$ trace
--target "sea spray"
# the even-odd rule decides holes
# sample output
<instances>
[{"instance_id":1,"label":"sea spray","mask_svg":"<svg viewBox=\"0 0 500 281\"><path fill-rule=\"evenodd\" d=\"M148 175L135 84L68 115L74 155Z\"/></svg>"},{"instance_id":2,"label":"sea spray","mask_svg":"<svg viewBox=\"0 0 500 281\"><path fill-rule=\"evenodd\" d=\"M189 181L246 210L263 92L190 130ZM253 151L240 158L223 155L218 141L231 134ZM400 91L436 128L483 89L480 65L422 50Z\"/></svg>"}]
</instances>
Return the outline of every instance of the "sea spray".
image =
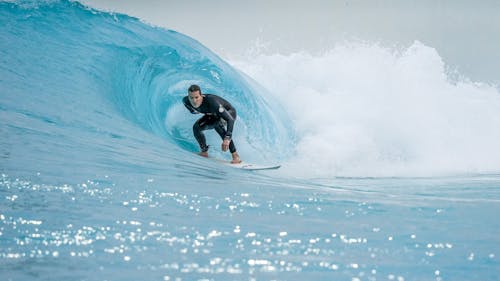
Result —
<instances>
[{"instance_id":1,"label":"sea spray","mask_svg":"<svg viewBox=\"0 0 500 281\"><path fill-rule=\"evenodd\" d=\"M456 79L457 75L450 72L436 50L419 42L415 42L411 46L401 49L383 47L373 43L343 43L321 55L312 55L304 52L287 55L253 55L246 59L233 60L232 64L254 78L278 97L291 116L298 132L295 154L288 163L288 174L310 177L349 176L424 176L453 174L486 173L500 170L500 151L497 147L500 142L500 94L495 86L469 81L464 78Z\"/></svg>"}]
</instances>

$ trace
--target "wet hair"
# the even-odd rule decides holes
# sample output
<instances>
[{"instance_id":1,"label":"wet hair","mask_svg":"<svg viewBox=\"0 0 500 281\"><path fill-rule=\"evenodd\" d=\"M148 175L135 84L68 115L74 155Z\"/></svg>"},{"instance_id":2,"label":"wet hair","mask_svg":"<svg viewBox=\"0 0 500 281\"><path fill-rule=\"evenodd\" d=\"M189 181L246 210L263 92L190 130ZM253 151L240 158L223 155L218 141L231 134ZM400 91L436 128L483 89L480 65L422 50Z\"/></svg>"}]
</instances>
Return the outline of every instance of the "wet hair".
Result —
<instances>
[{"instance_id":1,"label":"wet hair","mask_svg":"<svg viewBox=\"0 0 500 281\"><path fill-rule=\"evenodd\" d=\"M199 86L194 84L192 85L188 88L188 93L190 93L194 92L199 91L201 95L201 90Z\"/></svg>"}]
</instances>

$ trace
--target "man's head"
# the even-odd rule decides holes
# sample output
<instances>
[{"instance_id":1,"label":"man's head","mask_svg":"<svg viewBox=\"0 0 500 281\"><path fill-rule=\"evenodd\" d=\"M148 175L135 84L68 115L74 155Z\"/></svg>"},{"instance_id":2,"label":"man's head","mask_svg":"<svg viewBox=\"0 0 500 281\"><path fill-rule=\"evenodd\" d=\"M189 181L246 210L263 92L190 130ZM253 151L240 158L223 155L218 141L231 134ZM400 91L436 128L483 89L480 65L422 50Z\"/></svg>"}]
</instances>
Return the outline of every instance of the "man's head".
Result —
<instances>
[{"instance_id":1,"label":"man's head","mask_svg":"<svg viewBox=\"0 0 500 281\"><path fill-rule=\"evenodd\" d=\"M201 104L203 100L203 96L200 87L197 85L191 85L188 89L188 94L189 100L191 104L194 108L198 108Z\"/></svg>"}]
</instances>

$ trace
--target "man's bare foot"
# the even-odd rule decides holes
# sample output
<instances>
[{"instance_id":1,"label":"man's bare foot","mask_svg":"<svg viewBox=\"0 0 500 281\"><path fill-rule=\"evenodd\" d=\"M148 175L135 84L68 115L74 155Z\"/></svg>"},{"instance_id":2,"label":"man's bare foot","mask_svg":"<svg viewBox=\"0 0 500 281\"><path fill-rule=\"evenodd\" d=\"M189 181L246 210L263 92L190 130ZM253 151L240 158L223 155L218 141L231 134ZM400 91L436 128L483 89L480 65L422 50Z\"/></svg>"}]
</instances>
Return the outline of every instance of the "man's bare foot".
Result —
<instances>
[{"instance_id":1,"label":"man's bare foot","mask_svg":"<svg viewBox=\"0 0 500 281\"><path fill-rule=\"evenodd\" d=\"M200 156L208 158L209 157L208 152L204 151L203 151L199 153Z\"/></svg>"},{"instance_id":2,"label":"man's bare foot","mask_svg":"<svg viewBox=\"0 0 500 281\"><path fill-rule=\"evenodd\" d=\"M233 152L235 153L232 153L232 159L231 164L238 164L242 162L237 152Z\"/></svg>"}]
</instances>

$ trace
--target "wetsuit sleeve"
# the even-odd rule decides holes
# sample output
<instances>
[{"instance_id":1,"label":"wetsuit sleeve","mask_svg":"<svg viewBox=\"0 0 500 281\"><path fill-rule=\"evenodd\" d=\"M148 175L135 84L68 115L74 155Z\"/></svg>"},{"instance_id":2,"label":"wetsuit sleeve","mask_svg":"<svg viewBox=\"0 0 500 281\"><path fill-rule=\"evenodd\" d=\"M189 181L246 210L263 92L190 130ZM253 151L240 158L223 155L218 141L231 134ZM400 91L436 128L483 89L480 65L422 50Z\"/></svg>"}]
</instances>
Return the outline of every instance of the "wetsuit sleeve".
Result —
<instances>
[{"instance_id":1,"label":"wetsuit sleeve","mask_svg":"<svg viewBox=\"0 0 500 281\"><path fill-rule=\"evenodd\" d=\"M194 110L194 109L191 105L187 96L185 96L182 101L185 106L190 112L190 113L195 114L199 113L198 111Z\"/></svg>"},{"instance_id":2,"label":"wetsuit sleeve","mask_svg":"<svg viewBox=\"0 0 500 281\"><path fill-rule=\"evenodd\" d=\"M217 96L213 95L208 95L208 93L205 97L204 101L206 101L209 107L212 114L216 114L220 118L224 119L227 123L226 135L224 136L227 138L231 138L236 117L236 110L228 102L221 98Z\"/></svg>"},{"instance_id":3,"label":"wetsuit sleeve","mask_svg":"<svg viewBox=\"0 0 500 281\"><path fill-rule=\"evenodd\" d=\"M230 114L228 110L227 110L220 104L218 108L219 114L220 117L224 119L227 123L226 137L232 138L232 133L235 121L235 118Z\"/></svg>"}]
</instances>

